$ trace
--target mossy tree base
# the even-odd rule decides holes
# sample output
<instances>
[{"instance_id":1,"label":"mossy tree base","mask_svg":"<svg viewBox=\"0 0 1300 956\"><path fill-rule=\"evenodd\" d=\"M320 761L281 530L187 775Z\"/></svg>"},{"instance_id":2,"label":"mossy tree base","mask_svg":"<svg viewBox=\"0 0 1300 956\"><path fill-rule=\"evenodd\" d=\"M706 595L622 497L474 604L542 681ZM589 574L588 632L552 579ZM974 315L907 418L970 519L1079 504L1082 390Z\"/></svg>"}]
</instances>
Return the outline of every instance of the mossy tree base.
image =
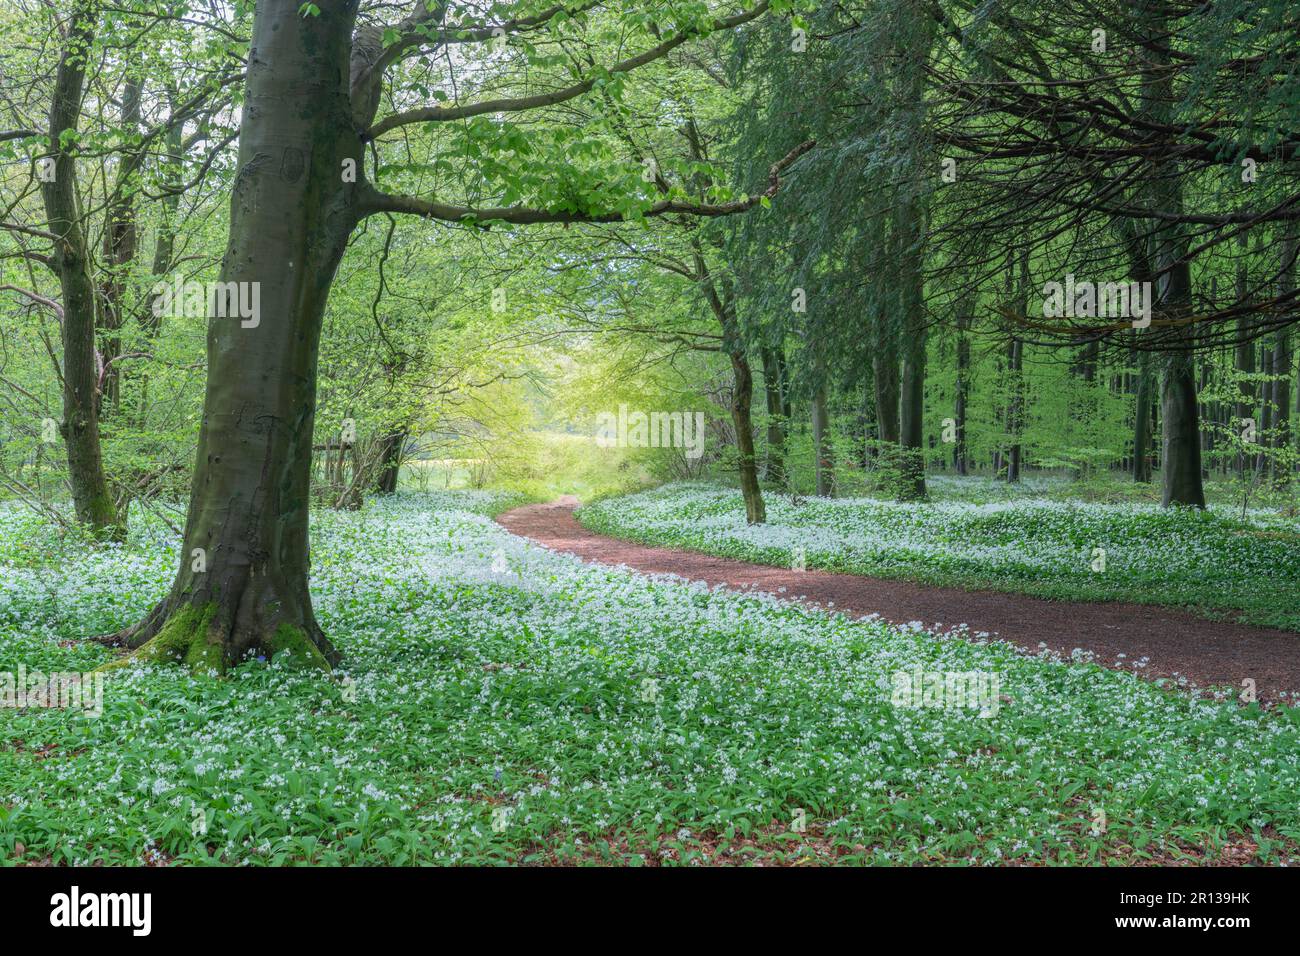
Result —
<instances>
[{"instance_id":1,"label":"mossy tree base","mask_svg":"<svg viewBox=\"0 0 1300 956\"><path fill-rule=\"evenodd\" d=\"M179 662L196 675L222 675L239 663L259 657L301 667L328 670L341 659L338 653L314 624L315 636L307 627L284 620L268 622L263 628L251 630L246 626L234 629L226 623L229 619L215 602L202 605L184 604L169 614L162 613L168 602L163 602L139 626L99 639L104 644L130 648L132 652L100 668L106 670L123 667L135 662Z\"/></svg>"}]
</instances>

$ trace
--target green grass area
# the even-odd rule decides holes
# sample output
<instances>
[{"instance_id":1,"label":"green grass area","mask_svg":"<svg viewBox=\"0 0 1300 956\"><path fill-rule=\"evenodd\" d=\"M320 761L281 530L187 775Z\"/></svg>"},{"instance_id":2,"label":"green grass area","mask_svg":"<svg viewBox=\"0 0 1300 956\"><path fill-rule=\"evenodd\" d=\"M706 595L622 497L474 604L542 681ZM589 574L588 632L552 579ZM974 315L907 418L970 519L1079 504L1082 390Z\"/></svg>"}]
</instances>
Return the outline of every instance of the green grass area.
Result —
<instances>
[{"instance_id":1,"label":"green grass area","mask_svg":"<svg viewBox=\"0 0 1300 956\"><path fill-rule=\"evenodd\" d=\"M1069 498L1067 483L1031 479L1018 489L987 479L932 479L933 501L907 505L873 498L818 499L767 494L768 524L748 528L739 493L718 485L678 484L635 495L603 499L579 510L578 519L590 529L625 539L788 567L802 548L807 567L942 585L1010 591L1063 600L1123 601L1181 607L1202 615L1300 631L1300 520L1282 513L1214 505L1205 512L1184 509L1166 510L1147 503L1106 503Z\"/></svg>"},{"instance_id":2,"label":"green grass area","mask_svg":"<svg viewBox=\"0 0 1300 956\"><path fill-rule=\"evenodd\" d=\"M1300 835L1300 710L1200 700L1092 664L1028 657L1003 644L953 640L789 604L579 563L512 538L487 517L507 502L497 494L398 495L357 512L323 512L313 517L313 592L320 620L346 659L331 676L252 661L223 679L195 678L175 664L132 665L109 674L99 718L51 708L0 712L0 858L29 862L350 863L646 863L839 861L889 864L1121 861L1203 855L1245 841L1253 858L1276 863ZM137 516L125 546L57 545L49 531L18 546L14 531L41 532L31 517L0 510L0 669L86 670L111 654L77 638L128 624L166 590L177 555L173 533ZM895 675L915 670L994 674L1000 691L994 708L896 706Z\"/></svg>"}]
</instances>

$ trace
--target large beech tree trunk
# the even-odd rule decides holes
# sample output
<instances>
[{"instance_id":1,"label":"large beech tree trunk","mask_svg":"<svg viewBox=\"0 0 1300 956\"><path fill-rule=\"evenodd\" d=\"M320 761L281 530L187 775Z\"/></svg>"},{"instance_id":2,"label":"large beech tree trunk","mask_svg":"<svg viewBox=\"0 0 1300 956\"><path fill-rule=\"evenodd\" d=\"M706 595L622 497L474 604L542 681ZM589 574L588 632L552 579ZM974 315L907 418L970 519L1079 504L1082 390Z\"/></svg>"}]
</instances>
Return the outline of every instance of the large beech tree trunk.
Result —
<instances>
[{"instance_id":1,"label":"large beech tree trunk","mask_svg":"<svg viewBox=\"0 0 1300 956\"><path fill-rule=\"evenodd\" d=\"M167 597L141 623L116 637L146 658L180 658L197 670L221 670L251 656L287 654L322 667L339 657L316 623L308 590L308 509L317 377L317 349L326 299L350 232L359 220L357 184L343 181L344 159L360 164L362 147L349 106L349 52L356 2L319 3L320 15L300 16L298 0L260 0L255 18L240 136L239 167L232 193L229 238L220 276L221 283L256 283L261 295L257 319L208 318L208 378L180 570Z\"/></svg>"},{"instance_id":2,"label":"large beech tree trunk","mask_svg":"<svg viewBox=\"0 0 1300 956\"><path fill-rule=\"evenodd\" d=\"M98 411L98 372L96 358L96 290L90 272L90 259L78 201L75 159L63 141L64 132L75 130L80 110L85 77L84 66L92 36L96 5L81 2L74 10L57 70L48 121L54 174L40 185L50 233L57 237L52 243L50 266L60 281L62 303L63 419L61 430L67 453L71 489L78 518L98 533L120 538L123 534L103 468Z\"/></svg>"}]
</instances>

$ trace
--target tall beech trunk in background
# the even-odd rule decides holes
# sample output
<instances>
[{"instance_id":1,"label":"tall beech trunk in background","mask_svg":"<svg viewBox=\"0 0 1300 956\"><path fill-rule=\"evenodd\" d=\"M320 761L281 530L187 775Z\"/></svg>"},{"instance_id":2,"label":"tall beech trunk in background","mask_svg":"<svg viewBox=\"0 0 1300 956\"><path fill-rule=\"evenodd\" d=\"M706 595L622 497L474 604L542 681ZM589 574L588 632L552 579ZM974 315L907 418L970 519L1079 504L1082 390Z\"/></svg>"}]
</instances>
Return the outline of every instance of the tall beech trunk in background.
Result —
<instances>
[{"instance_id":1,"label":"tall beech trunk in background","mask_svg":"<svg viewBox=\"0 0 1300 956\"><path fill-rule=\"evenodd\" d=\"M1152 429L1151 425L1152 383L1151 358L1150 353L1143 351L1138 353L1138 362L1136 374L1136 383L1132 475L1135 482L1150 483L1152 479L1151 458L1151 447Z\"/></svg>"},{"instance_id":2,"label":"tall beech trunk in background","mask_svg":"<svg viewBox=\"0 0 1300 956\"><path fill-rule=\"evenodd\" d=\"M1291 370L1293 359L1290 330L1284 327L1275 332L1273 343L1274 362L1273 373L1275 377L1273 384L1275 447L1283 452L1291 447ZM1287 224L1287 233L1280 246L1279 295L1290 296L1296 288L1296 265L1300 244L1296 223L1292 221ZM1291 480L1291 464L1284 453L1274 458L1271 471L1274 481L1285 483Z\"/></svg>"},{"instance_id":3,"label":"tall beech trunk in background","mask_svg":"<svg viewBox=\"0 0 1300 956\"><path fill-rule=\"evenodd\" d=\"M768 419L767 432L767 451L765 463L765 479L779 487L785 487L787 480L785 461L785 444L788 414L784 401L784 395L786 390L783 347L762 348L761 356L763 365L765 396Z\"/></svg>"},{"instance_id":4,"label":"tall beech trunk in background","mask_svg":"<svg viewBox=\"0 0 1300 956\"><path fill-rule=\"evenodd\" d=\"M815 466L815 491L818 496L833 497L835 493L833 452L831 448L826 389L824 384L819 382L811 397L811 412Z\"/></svg>"},{"instance_id":5,"label":"tall beech trunk in background","mask_svg":"<svg viewBox=\"0 0 1300 956\"><path fill-rule=\"evenodd\" d=\"M921 183L931 181L930 154L925 147L925 97L928 63L936 32L936 20L922 3L905 4L899 50L903 62L899 70L898 95L910 125L907 162L910 180L899 196L895 214L899 254L899 326L903 336L899 424L901 450L900 463L901 475L897 495L901 501L926 499L924 432L924 406L928 327L924 289L924 270L927 212Z\"/></svg>"},{"instance_id":6,"label":"tall beech trunk in background","mask_svg":"<svg viewBox=\"0 0 1300 956\"><path fill-rule=\"evenodd\" d=\"M54 175L40 185L49 230L56 238L52 243L50 266L60 281L63 314L61 326L63 357L63 419L61 430L67 453L71 489L78 519L99 533L120 539L124 534L104 473L98 413L98 371L96 357L96 290L90 271L90 258L78 201L75 161L63 140L64 134L76 130L85 80L84 63L91 43L97 7L94 3L78 3L73 11L55 77L49 116L49 131Z\"/></svg>"},{"instance_id":7,"label":"tall beech trunk in background","mask_svg":"<svg viewBox=\"0 0 1300 956\"><path fill-rule=\"evenodd\" d=\"M721 293L712 275L698 236L692 238L693 259L697 281L722 331L722 349L729 357L733 372L731 412L737 442L739 482L745 506L747 523L751 525L766 523L765 507L758 477L758 462L755 448L752 409L753 379L736 310L734 289L729 277L723 276ZM698 140L692 139L692 148L698 150Z\"/></svg>"},{"instance_id":8,"label":"tall beech trunk in background","mask_svg":"<svg viewBox=\"0 0 1300 956\"><path fill-rule=\"evenodd\" d=\"M1265 339L1261 347L1257 366L1263 378L1258 393L1260 401L1259 433L1256 440L1259 450L1256 454L1254 469L1260 476L1266 471L1269 458L1267 450L1271 445L1271 440L1273 425L1274 398L1272 386L1273 362L1273 354Z\"/></svg>"},{"instance_id":9,"label":"tall beech trunk in background","mask_svg":"<svg viewBox=\"0 0 1300 956\"><path fill-rule=\"evenodd\" d=\"M870 379L870 369L866 369L866 380L862 385L859 407L858 462L861 468L866 469L871 463L877 448L876 440L878 436L878 430L874 405L874 383Z\"/></svg>"},{"instance_id":10,"label":"tall beech trunk in background","mask_svg":"<svg viewBox=\"0 0 1300 956\"><path fill-rule=\"evenodd\" d=\"M926 357L926 338L922 319L919 315L910 325L908 340L903 352L900 418L901 465L903 474L899 489L899 499L904 500L917 500L926 498L924 451L924 396Z\"/></svg>"},{"instance_id":11,"label":"tall beech trunk in background","mask_svg":"<svg viewBox=\"0 0 1300 956\"><path fill-rule=\"evenodd\" d=\"M758 471L751 411L753 387L752 373L748 359L743 349L733 349L729 351L734 381L731 412L736 434L741 489L745 504L747 524L753 525L766 523L765 506L758 480Z\"/></svg>"},{"instance_id":12,"label":"tall beech trunk in background","mask_svg":"<svg viewBox=\"0 0 1300 956\"><path fill-rule=\"evenodd\" d=\"M1254 383L1246 377L1255 374L1255 341L1248 338L1252 323L1251 315L1247 314L1237 320L1238 341L1235 347L1234 365L1239 377L1238 385L1239 397L1234 407L1236 421L1232 422L1232 429L1237 435L1241 435L1247 421L1254 422L1256 393ZM1246 268L1243 264L1238 267L1236 286L1236 299L1238 303L1244 302L1248 293ZM1237 455L1236 470L1239 477L1243 477L1249 464L1248 457L1243 450Z\"/></svg>"},{"instance_id":13,"label":"tall beech trunk in background","mask_svg":"<svg viewBox=\"0 0 1300 956\"><path fill-rule=\"evenodd\" d=\"M1024 430L1025 418L1024 407L1025 401L1023 367L1023 340L1014 337L1008 342L1007 353L1007 365L1010 388L1010 394L1007 413L1007 429L1011 438L1007 456L1006 482L1015 484L1021 480L1022 462L1022 437Z\"/></svg>"},{"instance_id":14,"label":"tall beech trunk in background","mask_svg":"<svg viewBox=\"0 0 1300 956\"><path fill-rule=\"evenodd\" d=\"M1164 357L1161 384L1163 506L1188 505L1203 509L1206 503L1203 489L1195 365L1190 335L1186 329L1173 335L1175 344ZM1175 93L1165 0L1135 0L1142 43L1137 47L1141 74L1141 114L1157 123L1171 123ZM1186 235L1178 223L1157 220L1151 227L1151 260L1155 275L1155 310L1164 321L1183 321L1191 312L1191 275ZM1183 210L1183 190L1175 159L1151 162L1149 180L1144 184L1154 209L1175 215Z\"/></svg>"},{"instance_id":15,"label":"tall beech trunk in background","mask_svg":"<svg viewBox=\"0 0 1300 956\"><path fill-rule=\"evenodd\" d=\"M879 316L875 324L872 358L873 380L879 437L883 453L892 454L900 438L899 429L900 417L899 412L900 394L899 361L896 341L884 316Z\"/></svg>"},{"instance_id":16,"label":"tall beech trunk in background","mask_svg":"<svg viewBox=\"0 0 1300 956\"><path fill-rule=\"evenodd\" d=\"M1163 427L1162 470L1163 477L1162 504L1167 507L1171 505L1188 505L1205 508L1202 479L1197 402L1193 357L1191 351L1171 352L1166 358L1162 382L1161 411Z\"/></svg>"},{"instance_id":17,"label":"tall beech trunk in background","mask_svg":"<svg viewBox=\"0 0 1300 956\"><path fill-rule=\"evenodd\" d=\"M321 666L339 657L316 622L308 590L308 513L319 338L327 296L350 233L359 220L357 186L340 175L346 158L361 166L362 145L349 101L349 59L356 0L321 4L319 15L301 16L297 0L260 0L254 21L239 142L239 169L232 189L229 237L220 275L221 283L257 283L261 305L256 320L217 316L208 320L207 385L180 570L169 594L141 623L114 637L146 656L184 659L195 670L220 670L253 654L285 654Z\"/></svg>"},{"instance_id":18,"label":"tall beech trunk in background","mask_svg":"<svg viewBox=\"0 0 1300 956\"><path fill-rule=\"evenodd\" d=\"M102 284L103 302L99 315L99 324L103 331L102 342L104 370L100 405L106 399L115 414L120 410L121 390L121 370L116 363L122 354L121 331L125 319L124 304L128 270L135 257L137 248L137 232L134 179L143 159L143 151L122 155L114 188L106 213L107 221L103 239L103 260L106 276ZM141 115L142 81L132 76L125 82L122 96L121 121L124 132L138 134Z\"/></svg>"},{"instance_id":19,"label":"tall beech trunk in background","mask_svg":"<svg viewBox=\"0 0 1300 956\"><path fill-rule=\"evenodd\" d=\"M407 431L399 428L383 436L379 471L376 483L376 492L380 494L392 494L396 492L402 459L402 453L407 437Z\"/></svg>"},{"instance_id":20,"label":"tall beech trunk in background","mask_svg":"<svg viewBox=\"0 0 1300 956\"><path fill-rule=\"evenodd\" d=\"M970 471L966 451L966 428L970 367L970 342L967 334L970 324L970 313L965 302L959 304L956 316L956 375L954 416L955 432L955 444L953 456L954 469L958 475L965 476Z\"/></svg>"},{"instance_id":21,"label":"tall beech trunk in background","mask_svg":"<svg viewBox=\"0 0 1300 956\"><path fill-rule=\"evenodd\" d=\"M171 269L174 256L182 173L181 166L184 149L181 124L177 124L170 129L165 137L166 153L161 163L163 185L168 190L158 207L162 213L156 231L154 252L151 267L151 275L161 280ZM146 297L140 320L146 341L153 342L161 331L161 316L155 314L154 305L159 296L152 288ZM149 371L146 363L135 375L138 398L135 418L137 427L143 428L148 418L149 404Z\"/></svg>"}]
</instances>

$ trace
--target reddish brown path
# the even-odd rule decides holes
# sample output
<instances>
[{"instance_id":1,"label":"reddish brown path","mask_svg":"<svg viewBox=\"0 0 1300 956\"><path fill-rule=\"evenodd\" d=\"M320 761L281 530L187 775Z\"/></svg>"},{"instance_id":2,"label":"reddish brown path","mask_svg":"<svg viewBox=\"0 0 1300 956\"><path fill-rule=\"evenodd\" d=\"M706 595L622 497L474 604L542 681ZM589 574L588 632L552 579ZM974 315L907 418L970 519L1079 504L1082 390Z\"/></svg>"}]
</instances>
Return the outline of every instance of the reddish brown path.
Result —
<instances>
[{"instance_id":1,"label":"reddish brown path","mask_svg":"<svg viewBox=\"0 0 1300 956\"><path fill-rule=\"evenodd\" d=\"M1183 676L1200 685L1227 684L1240 688L1244 678L1254 679L1260 701L1275 701L1283 691L1288 699L1300 698L1300 634L1201 619L1180 610L1122 603L1061 602L995 591L972 591L812 570L801 572L688 552L646 546L598 535L583 528L572 515L578 501L569 495L555 502L517 508L497 518L508 531L585 560L647 572L668 573L737 590L756 589L857 615L877 614L897 624L915 621L947 627L965 623L972 633L983 631L1036 652L1041 644L1067 657L1077 647L1093 653L1097 662L1152 678Z\"/></svg>"}]
</instances>

